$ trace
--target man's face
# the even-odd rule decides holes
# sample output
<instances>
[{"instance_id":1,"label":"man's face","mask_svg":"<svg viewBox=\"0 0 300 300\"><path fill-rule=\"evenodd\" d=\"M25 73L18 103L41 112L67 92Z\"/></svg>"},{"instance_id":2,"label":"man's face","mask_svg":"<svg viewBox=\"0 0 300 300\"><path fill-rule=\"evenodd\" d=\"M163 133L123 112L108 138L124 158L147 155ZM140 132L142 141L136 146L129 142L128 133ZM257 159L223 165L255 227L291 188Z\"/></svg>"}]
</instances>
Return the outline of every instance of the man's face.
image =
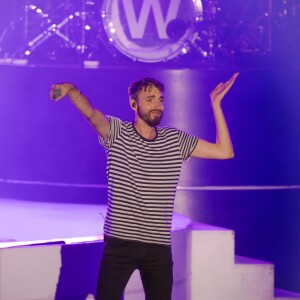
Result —
<instances>
[{"instance_id":1,"label":"man's face","mask_svg":"<svg viewBox=\"0 0 300 300\"><path fill-rule=\"evenodd\" d=\"M163 102L164 98L162 94L157 88L153 86L149 86L145 91L143 88L143 90L139 92L138 96L137 105L137 112L139 117L146 122L149 126L153 127L158 125L160 122L163 116L164 106Z\"/></svg>"}]
</instances>

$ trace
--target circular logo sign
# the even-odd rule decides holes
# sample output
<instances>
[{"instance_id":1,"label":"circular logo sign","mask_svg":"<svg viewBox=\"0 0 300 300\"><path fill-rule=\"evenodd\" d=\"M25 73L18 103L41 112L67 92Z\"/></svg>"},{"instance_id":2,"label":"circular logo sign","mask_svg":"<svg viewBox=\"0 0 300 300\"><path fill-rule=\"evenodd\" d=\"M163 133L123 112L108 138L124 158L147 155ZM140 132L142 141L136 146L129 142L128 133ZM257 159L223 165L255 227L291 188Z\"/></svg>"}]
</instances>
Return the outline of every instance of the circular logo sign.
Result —
<instances>
[{"instance_id":1,"label":"circular logo sign","mask_svg":"<svg viewBox=\"0 0 300 300\"><path fill-rule=\"evenodd\" d=\"M111 43L123 54L135 60L146 62L157 62L171 59L179 55L183 49L184 45L192 38L193 32L193 26L195 22L202 18L202 0L112 0L105 0L103 4L102 17L105 30Z\"/></svg>"}]
</instances>

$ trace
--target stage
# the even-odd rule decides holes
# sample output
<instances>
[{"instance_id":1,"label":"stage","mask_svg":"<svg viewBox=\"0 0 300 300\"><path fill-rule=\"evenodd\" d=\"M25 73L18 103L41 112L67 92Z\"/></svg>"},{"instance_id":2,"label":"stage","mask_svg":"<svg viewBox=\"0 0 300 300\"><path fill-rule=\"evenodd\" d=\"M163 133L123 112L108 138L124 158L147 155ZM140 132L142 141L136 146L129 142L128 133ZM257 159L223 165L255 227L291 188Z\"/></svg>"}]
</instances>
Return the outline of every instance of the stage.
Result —
<instances>
[{"instance_id":1,"label":"stage","mask_svg":"<svg viewBox=\"0 0 300 300\"><path fill-rule=\"evenodd\" d=\"M101 257L103 244L103 224L106 211L106 205L50 203L7 199L0 199L0 226L0 300L7 300L94 299L99 262ZM196 300L200 299L215 300L269 300L274 299L274 266L270 263L242 257L236 256L234 252L235 244L235 235L232 230L194 222L182 215L174 214L172 226L172 247L174 266L173 300ZM138 271L135 271L127 285L124 295L124 300L139 300L144 298L142 286ZM278 290L275 294L276 299L287 299L287 294L281 292L281 297L276 297ZM288 299L297 299L295 294L289 294Z\"/></svg>"},{"instance_id":2,"label":"stage","mask_svg":"<svg viewBox=\"0 0 300 300\"><path fill-rule=\"evenodd\" d=\"M0 199L0 296L0 300L35 299L85 299L95 294L97 272L102 252L103 230L104 219L107 207L104 205L51 203L27 201L8 199ZM172 227L172 232L178 232L175 243L182 243L185 236L184 230L191 222L189 218L174 213ZM140 281L138 274L134 274L127 287L126 292L131 298L126 297L126 299L139 299L142 288L135 283ZM183 294L186 290L181 287L186 285L186 272L181 270L187 261L182 260L176 273L177 283ZM185 251L186 245L181 245L180 250L181 256Z\"/></svg>"}]
</instances>

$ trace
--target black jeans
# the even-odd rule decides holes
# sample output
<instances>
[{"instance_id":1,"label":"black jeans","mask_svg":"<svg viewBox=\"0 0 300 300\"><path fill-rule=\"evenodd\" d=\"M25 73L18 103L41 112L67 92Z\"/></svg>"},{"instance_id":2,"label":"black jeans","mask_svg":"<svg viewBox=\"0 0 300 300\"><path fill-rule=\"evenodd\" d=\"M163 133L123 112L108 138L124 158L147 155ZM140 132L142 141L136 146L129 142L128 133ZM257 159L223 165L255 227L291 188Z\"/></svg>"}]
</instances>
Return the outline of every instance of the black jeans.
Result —
<instances>
[{"instance_id":1,"label":"black jeans","mask_svg":"<svg viewBox=\"0 0 300 300\"><path fill-rule=\"evenodd\" d=\"M145 293L145 300L171 300L172 287L173 281L173 266L171 250L171 246L153 244L131 241L110 237L105 237L104 242L104 246L102 258L100 265L97 288L96 300L120 300L129 279L135 269L139 269Z\"/></svg>"}]
</instances>

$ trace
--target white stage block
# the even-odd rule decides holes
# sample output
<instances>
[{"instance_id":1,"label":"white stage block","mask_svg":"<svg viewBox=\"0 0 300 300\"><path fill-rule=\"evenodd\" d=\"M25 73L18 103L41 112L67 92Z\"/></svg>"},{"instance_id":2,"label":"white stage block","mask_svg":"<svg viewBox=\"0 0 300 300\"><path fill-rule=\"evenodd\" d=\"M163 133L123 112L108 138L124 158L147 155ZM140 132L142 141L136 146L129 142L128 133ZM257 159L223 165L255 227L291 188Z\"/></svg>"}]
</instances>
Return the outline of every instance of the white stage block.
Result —
<instances>
[{"instance_id":1,"label":"white stage block","mask_svg":"<svg viewBox=\"0 0 300 300\"><path fill-rule=\"evenodd\" d=\"M103 218L98 216L100 211L103 216L107 208L91 205L74 205L5 200L0 200L0 300L37 300L94 299L95 295L99 263L103 246L103 232L99 230L103 228ZM174 280L172 300L276 300L300 299L298 294L276 290L274 299L274 268L272 264L246 258L234 256L234 232L231 230L194 222L183 216L175 214L172 226L172 247L174 266ZM144 300L144 293L139 274L136 270L125 289L124 300ZM15 222L17 216L18 223Z\"/></svg>"}]
</instances>

